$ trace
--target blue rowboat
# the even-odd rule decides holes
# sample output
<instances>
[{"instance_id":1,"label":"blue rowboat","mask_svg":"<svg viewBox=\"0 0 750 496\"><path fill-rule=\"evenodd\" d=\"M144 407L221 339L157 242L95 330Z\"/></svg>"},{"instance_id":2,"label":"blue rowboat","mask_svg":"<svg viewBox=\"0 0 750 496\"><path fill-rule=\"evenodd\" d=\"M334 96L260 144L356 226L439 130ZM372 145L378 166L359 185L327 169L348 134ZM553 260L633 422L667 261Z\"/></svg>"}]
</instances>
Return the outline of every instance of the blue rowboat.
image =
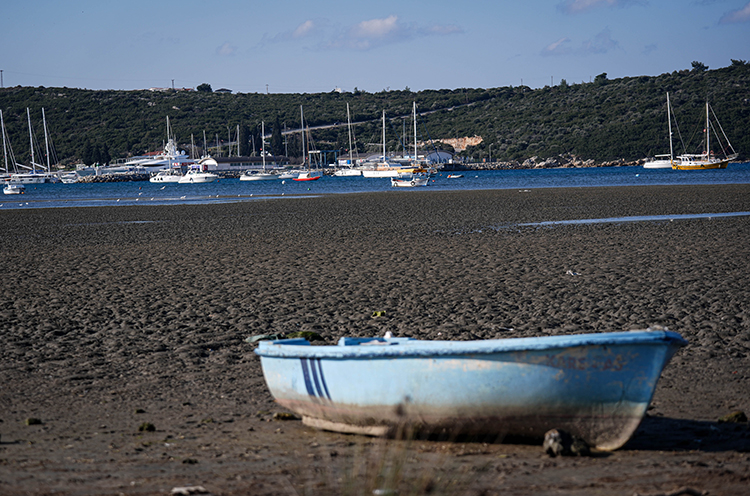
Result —
<instances>
[{"instance_id":1,"label":"blue rowboat","mask_svg":"<svg viewBox=\"0 0 750 496\"><path fill-rule=\"evenodd\" d=\"M630 438L644 416L663 368L678 349L688 343L678 334L665 330L640 331L474 341L424 341L407 338L341 338L336 346L313 346L305 339L262 341L255 351L260 357L265 380L277 403L301 415L305 424L325 430L381 436L392 435L406 426L426 432L542 438L549 429L562 429L585 440L590 446L605 450L618 449Z\"/></svg>"}]
</instances>

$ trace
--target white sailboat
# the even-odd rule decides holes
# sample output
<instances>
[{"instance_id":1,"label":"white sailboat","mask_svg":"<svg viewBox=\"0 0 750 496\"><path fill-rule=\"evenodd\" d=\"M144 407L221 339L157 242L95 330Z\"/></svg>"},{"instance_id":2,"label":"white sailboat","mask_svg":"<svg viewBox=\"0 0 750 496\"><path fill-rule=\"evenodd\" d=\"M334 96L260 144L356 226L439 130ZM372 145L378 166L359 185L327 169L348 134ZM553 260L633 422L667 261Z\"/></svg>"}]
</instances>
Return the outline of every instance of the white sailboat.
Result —
<instances>
[{"instance_id":1,"label":"white sailboat","mask_svg":"<svg viewBox=\"0 0 750 496\"><path fill-rule=\"evenodd\" d=\"M348 165L345 167L339 168L334 172L333 176L344 177L357 177L362 175L362 170L358 168L354 167L354 162L352 152L352 133L350 113L349 105L347 102L347 117L349 140L349 158Z\"/></svg>"},{"instance_id":2,"label":"white sailboat","mask_svg":"<svg viewBox=\"0 0 750 496\"><path fill-rule=\"evenodd\" d=\"M427 186L429 183L429 175L426 170L418 164L417 143L416 107L416 105L414 101L413 106L414 138L414 158L410 168L400 169L398 177L391 177L391 187L406 187Z\"/></svg>"},{"instance_id":3,"label":"white sailboat","mask_svg":"<svg viewBox=\"0 0 750 496\"><path fill-rule=\"evenodd\" d=\"M252 170L247 171L240 176L240 181L252 181L275 180L279 178L278 174L271 173L266 171L266 163L265 134L264 121L262 121L261 142L262 167L262 171Z\"/></svg>"},{"instance_id":4,"label":"white sailboat","mask_svg":"<svg viewBox=\"0 0 750 496\"><path fill-rule=\"evenodd\" d=\"M9 154L13 165L13 170L17 169L14 156L10 147L9 139L6 141L6 133L2 111L0 109L0 129L2 133L4 164L4 171L3 178L5 182L3 189L3 193L7 195L22 194L25 192L25 186L19 183L15 183L11 181L10 173L11 169L8 162Z\"/></svg>"},{"instance_id":5,"label":"white sailboat","mask_svg":"<svg viewBox=\"0 0 750 496\"><path fill-rule=\"evenodd\" d=\"M654 156L654 158L649 160L644 163L643 167L648 169L671 168L674 160L674 156L672 142L671 114L670 107L669 92L667 95L667 104L668 126L670 149L670 154L663 154Z\"/></svg>"},{"instance_id":6,"label":"white sailboat","mask_svg":"<svg viewBox=\"0 0 750 496\"><path fill-rule=\"evenodd\" d=\"M58 178L50 172L49 153L49 149L47 149L47 169L45 173L43 166L35 162L35 146L33 132L30 117L29 109L27 107L27 117L29 129L30 143L30 153L31 159L30 166L18 165L23 168L27 169L31 172L16 173L11 175L11 179L13 183L32 184L51 183L60 182ZM44 113L44 109L42 109L45 133L45 140L47 143L46 119Z\"/></svg>"},{"instance_id":7,"label":"white sailboat","mask_svg":"<svg viewBox=\"0 0 750 496\"><path fill-rule=\"evenodd\" d=\"M382 118L382 161L372 166L365 166L362 170L362 176L368 178L389 178L398 176L400 167L389 163L387 160L386 152L385 129L386 118L385 117L385 112L383 109Z\"/></svg>"}]
</instances>

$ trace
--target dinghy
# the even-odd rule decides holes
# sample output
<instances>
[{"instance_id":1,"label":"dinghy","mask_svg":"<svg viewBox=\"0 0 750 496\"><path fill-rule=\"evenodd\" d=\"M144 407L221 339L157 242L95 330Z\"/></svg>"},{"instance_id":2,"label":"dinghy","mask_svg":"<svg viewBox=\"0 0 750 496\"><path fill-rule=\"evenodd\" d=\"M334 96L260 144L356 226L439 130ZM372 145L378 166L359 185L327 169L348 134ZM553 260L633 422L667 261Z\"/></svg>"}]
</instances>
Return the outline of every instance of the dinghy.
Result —
<instances>
[{"instance_id":1,"label":"dinghy","mask_svg":"<svg viewBox=\"0 0 750 496\"><path fill-rule=\"evenodd\" d=\"M407 427L430 433L484 435L542 438L549 429L561 429L581 438L591 446L604 450L614 450L626 443L640 423L649 405L662 370L676 351L687 343L679 334L665 330L640 331L469 341L424 341L407 338L341 338L337 345L312 346L304 339L262 341L256 349L269 390L280 405L301 415L305 424L326 430L388 437Z\"/></svg>"}]
</instances>

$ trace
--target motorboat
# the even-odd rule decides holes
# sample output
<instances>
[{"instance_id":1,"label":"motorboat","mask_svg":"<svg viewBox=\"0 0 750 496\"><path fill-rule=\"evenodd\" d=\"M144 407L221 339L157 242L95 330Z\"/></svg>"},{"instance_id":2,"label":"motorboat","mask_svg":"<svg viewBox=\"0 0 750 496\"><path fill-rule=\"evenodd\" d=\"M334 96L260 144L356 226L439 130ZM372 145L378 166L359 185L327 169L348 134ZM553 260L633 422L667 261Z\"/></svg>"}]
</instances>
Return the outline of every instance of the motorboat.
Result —
<instances>
[{"instance_id":1,"label":"motorboat","mask_svg":"<svg viewBox=\"0 0 750 496\"><path fill-rule=\"evenodd\" d=\"M8 181L5 185L3 189L3 193L7 195L24 194L25 192L25 187L23 184L15 183Z\"/></svg>"},{"instance_id":2,"label":"motorboat","mask_svg":"<svg viewBox=\"0 0 750 496\"><path fill-rule=\"evenodd\" d=\"M406 176L392 177L391 180L391 187L408 187L427 186L429 183L429 177L422 175L410 175Z\"/></svg>"},{"instance_id":3,"label":"motorboat","mask_svg":"<svg viewBox=\"0 0 750 496\"><path fill-rule=\"evenodd\" d=\"M179 178L178 183L181 184L188 184L209 183L218 180L219 176L215 174L195 168L192 168L183 176Z\"/></svg>"},{"instance_id":4,"label":"motorboat","mask_svg":"<svg viewBox=\"0 0 750 496\"><path fill-rule=\"evenodd\" d=\"M168 168L166 169L162 169L154 174L149 178L149 182L154 183L179 183L184 176L182 173L181 169L175 168Z\"/></svg>"}]
</instances>

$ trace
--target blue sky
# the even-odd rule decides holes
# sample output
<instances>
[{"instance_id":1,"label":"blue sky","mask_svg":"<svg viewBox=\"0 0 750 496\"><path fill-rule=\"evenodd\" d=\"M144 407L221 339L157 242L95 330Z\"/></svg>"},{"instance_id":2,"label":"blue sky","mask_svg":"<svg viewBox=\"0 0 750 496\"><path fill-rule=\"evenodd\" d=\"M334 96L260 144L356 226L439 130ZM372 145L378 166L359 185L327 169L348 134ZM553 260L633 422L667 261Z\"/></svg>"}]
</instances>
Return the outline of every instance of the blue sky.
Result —
<instances>
[{"instance_id":1,"label":"blue sky","mask_svg":"<svg viewBox=\"0 0 750 496\"><path fill-rule=\"evenodd\" d=\"M524 84L536 88L551 84L587 82L603 72L611 79L628 76L651 75L691 68L691 61L701 61L712 69L730 65L730 59L750 60L750 0L458 0L357 2L340 0L204 1L131 1L3 0L0 10L5 21L0 29L0 66L5 87L17 85L98 89L136 89L173 86L193 88L202 83L243 93L310 93L358 89L373 92L391 89L432 89L487 88Z\"/></svg>"}]
</instances>

